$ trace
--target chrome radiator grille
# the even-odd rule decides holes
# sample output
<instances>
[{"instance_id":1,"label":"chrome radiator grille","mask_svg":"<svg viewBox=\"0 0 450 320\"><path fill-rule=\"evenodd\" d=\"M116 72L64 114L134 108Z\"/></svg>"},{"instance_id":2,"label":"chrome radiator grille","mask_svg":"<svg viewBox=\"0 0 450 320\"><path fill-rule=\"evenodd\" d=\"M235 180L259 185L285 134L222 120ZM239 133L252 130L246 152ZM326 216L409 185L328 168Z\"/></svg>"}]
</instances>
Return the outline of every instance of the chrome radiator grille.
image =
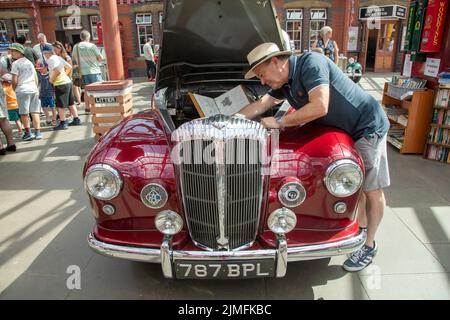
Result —
<instances>
[{"instance_id":1,"label":"chrome radiator grille","mask_svg":"<svg viewBox=\"0 0 450 320\"><path fill-rule=\"evenodd\" d=\"M206 119L199 119L183 125L174 132L174 140L178 141L180 178L187 223L192 239L198 244L213 250L232 250L252 243L255 239L258 227L262 201L263 179L263 166L262 159L265 155L266 145L266 131L257 123L248 120L221 116L217 116Z\"/></svg>"}]
</instances>

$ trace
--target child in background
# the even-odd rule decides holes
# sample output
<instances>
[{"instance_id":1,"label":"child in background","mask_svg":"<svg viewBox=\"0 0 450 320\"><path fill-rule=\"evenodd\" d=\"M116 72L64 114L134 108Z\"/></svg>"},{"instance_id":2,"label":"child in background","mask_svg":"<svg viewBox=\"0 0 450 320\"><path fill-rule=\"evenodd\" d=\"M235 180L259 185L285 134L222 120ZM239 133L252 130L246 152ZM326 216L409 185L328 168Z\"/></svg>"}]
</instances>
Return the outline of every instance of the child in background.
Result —
<instances>
[{"instance_id":1,"label":"child in background","mask_svg":"<svg viewBox=\"0 0 450 320\"><path fill-rule=\"evenodd\" d=\"M39 95L44 113L46 117L46 124L49 126L56 126L57 113L55 107L55 93L53 85L49 81L49 73L47 67L43 66L40 61L38 61L36 67L38 71L39 86L40 90ZM50 118L50 110L52 114Z\"/></svg>"},{"instance_id":2,"label":"child in background","mask_svg":"<svg viewBox=\"0 0 450 320\"><path fill-rule=\"evenodd\" d=\"M22 137L23 133L22 122L21 124L20 118L19 109L16 96L11 84L12 80L12 74L7 73L2 76L2 84L6 100L9 121L15 122L18 130L19 137Z\"/></svg>"}]
</instances>

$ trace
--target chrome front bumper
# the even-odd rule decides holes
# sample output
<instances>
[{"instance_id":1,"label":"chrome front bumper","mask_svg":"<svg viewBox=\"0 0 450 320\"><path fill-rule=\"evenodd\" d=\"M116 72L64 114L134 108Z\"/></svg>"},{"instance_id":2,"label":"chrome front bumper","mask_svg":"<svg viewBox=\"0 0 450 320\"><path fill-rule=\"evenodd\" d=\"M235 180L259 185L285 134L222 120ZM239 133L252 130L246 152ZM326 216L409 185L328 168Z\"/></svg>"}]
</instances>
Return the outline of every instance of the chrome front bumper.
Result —
<instances>
[{"instance_id":1,"label":"chrome front bumper","mask_svg":"<svg viewBox=\"0 0 450 320\"><path fill-rule=\"evenodd\" d=\"M170 237L165 237L159 249L155 249L117 245L111 244L97 240L91 232L88 237L88 244L94 251L103 255L130 260L153 263L160 263L165 277L170 278L174 278L173 265L173 260L202 260L207 261L240 260L249 260L269 258L275 259L276 267L276 277L281 277L285 276L287 268L287 262L317 259L340 255L344 255L352 252L362 247L366 239L366 233L360 230L356 236L347 239L329 243L292 247L288 247L286 239L282 236L278 236L277 249L246 250L240 251L195 251L173 250Z\"/></svg>"}]
</instances>

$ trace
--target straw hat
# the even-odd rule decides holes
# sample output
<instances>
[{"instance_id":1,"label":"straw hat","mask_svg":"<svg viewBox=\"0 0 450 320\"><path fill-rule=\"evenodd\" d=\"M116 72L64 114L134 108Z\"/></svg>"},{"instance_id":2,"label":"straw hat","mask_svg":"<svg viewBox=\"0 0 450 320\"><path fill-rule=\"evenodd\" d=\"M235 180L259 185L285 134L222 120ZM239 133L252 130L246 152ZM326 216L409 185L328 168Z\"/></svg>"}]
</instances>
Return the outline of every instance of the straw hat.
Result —
<instances>
[{"instance_id":1,"label":"straw hat","mask_svg":"<svg viewBox=\"0 0 450 320\"><path fill-rule=\"evenodd\" d=\"M280 51L279 47L274 43L264 43L259 45L255 48L247 55L247 59L250 66L250 70L245 74L245 79L249 79L255 77L256 75L253 70L264 62L275 56L286 55L290 55L293 53L290 51Z\"/></svg>"}]
</instances>

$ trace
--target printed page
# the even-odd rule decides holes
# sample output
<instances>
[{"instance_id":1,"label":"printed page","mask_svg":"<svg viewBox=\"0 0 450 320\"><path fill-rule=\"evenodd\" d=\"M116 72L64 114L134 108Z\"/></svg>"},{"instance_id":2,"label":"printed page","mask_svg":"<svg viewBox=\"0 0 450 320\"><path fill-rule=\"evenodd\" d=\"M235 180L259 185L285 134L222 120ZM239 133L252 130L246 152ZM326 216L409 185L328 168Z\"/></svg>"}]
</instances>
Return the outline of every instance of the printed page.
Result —
<instances>
[{"instance_id":1,"label":"printed page","mask_svg":"<svg viewBox=\"0 0 450 320\"><path fill-rule=\"evenodd\" d=\"M234 88L226 92L220 96L215 99L216 104L221 114L228 115L232 115L240 111L244 107L250 103L249 99L245 93L243 88L240 84Z\"/></svg>"},{"instance_id":2,"label":"printed page","mask_svg":"<svg viewBox=\"0 0 450 320\"><path fill-rule=\"evenodd\" d=\"M209 117L220 113L218 108L213 98L208 97L196 94L189 93L190 96L195 106L201 117Z\"/></svg>"}]
</instances>

